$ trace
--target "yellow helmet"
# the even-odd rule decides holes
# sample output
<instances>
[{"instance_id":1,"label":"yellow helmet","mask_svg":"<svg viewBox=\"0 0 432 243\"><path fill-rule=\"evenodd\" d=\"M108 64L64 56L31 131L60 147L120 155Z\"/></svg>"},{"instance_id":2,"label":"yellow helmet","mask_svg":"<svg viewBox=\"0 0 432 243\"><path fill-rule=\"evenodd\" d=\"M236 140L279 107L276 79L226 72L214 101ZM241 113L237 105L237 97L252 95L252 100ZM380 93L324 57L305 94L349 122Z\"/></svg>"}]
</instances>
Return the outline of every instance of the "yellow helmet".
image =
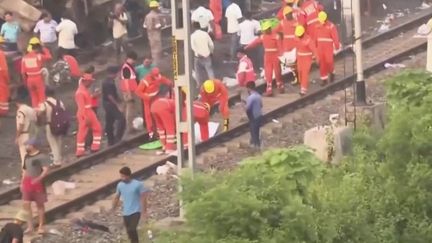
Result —
<instances>
[{"instance_id":1,"label":"yellow helmet","mask_svg":"<svg viewBox=\"0 0 432 243\"><path fill-rule=\"evenodd\" d=\"M319 12L318 16L318 20L322 23L323 23L327 20L327 16L328 17L326 12L322 11L320 12Z\"/></svg>"},{"instance_id":2,"label":"yellow helmet","mask_svg":"<svg viewBox=\"0 0 432 243\"><path fill-rule=\"evenodd\" d=\"M215 85L213 80L206 80L203 85L204 90L207 94L208 92L209 94L214 92L215 90Z\"/></svg>"},{"instance_id":3,"label":"yellow helmet","mask_svg":"<svg viewBox=\"0 0 432 243\"><path fill-rule=\"evenodd\" d=\"M33 49L32 50L32 46L30 43L27 48L27 52L31 52Z\"/></svg>"},{"instance_id":4,"label":"yellow helmet","mask_svg":"<svg viewBox=\"0 0 432 243\"><path fill-rule=\"evenodd\" d=\"M31 45L36 44L41 44L40 40L38 40L40 39L36 37L32 37L29 41L30 46Z\"/></svg>"},{"instance_id":5,"label":"yellow helmet","mask_svg":"<svg viewBox=\"0 0 432 243\"><path fill-rule=\"evenodd\" d=\"M151 8L158 8L160 6L159 2L155 1L150 1L149 6Z\"/></svg>"},{"instance_id":6,"label":"yellow helmet","mask_svg":"<svg viewBox=\"0 0 432 243\"><path fill-rule=\"evenodd\" d=\"M288 6L286 6L283 10L283 16L287 16L286 15L291 13L292 12L292 8Z\"/></svg>"},{"instance_id":7,"label":"yellow helmet","mask_svg":"<svg viewBox=\"0 0 432 243\"><path fill-rule=\"evenodd\" d=\"M285 0L286 3L294 3L296 1L294 0Z\"/></svg>"},{"instance_id":8,"label":"yellow helmet","mask_svg":"<svg viewBox=\"0 0 432 243\"><path fill-rule=\"evenodd\" d=\"M262 26L262 30L264 31L271 28L272 27L272 23L269 21L267 21L263 23Z\"/></svg>"},{"instance_id":9,"label":"yellow helmet","mask_svg":"<svg viewBox=\"0 0 432 243\"><path fill-rule=\"evenodd\" d=\"M299 37L303 36L304 32L305 34L305 29L302 25L298 25L297 27L296 25L295 34L298 38Z\"/></svg>"}]
</instances>

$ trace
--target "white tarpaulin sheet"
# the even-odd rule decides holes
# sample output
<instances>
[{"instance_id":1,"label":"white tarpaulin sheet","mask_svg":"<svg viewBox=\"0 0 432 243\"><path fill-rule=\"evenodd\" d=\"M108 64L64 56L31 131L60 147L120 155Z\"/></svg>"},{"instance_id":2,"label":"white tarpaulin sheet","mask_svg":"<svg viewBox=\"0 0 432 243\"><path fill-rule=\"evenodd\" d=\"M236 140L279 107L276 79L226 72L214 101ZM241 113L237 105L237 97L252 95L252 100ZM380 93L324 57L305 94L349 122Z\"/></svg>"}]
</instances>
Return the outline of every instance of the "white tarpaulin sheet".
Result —
<instances>
[{"instance_id":1,"label":"white tarpaulin sheet","mask_svg":"<svg viewBox=\"0 0 432 243\"><path fill-rule=\"evenodd\" d=\"M218 123L213 122L209 122L209 137L211 138L215 136L218 130L220 124ZM201 140L200 127L198 123L195 123L194 129L195 131L195 138L197 143L202 141Z\"/></svg>"}]
</instances>

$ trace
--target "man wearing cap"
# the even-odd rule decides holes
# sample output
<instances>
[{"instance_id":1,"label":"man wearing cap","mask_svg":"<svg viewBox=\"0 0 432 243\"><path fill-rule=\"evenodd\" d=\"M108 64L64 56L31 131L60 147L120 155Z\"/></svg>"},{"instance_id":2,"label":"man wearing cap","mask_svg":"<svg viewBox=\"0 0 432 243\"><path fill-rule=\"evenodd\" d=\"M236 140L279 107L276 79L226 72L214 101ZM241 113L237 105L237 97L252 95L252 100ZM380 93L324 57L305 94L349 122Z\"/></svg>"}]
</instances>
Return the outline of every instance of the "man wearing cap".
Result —
<instances>
[{"instance_id":1,"label":"man wearing cap","mask_svg":"<svg viewBox=\"0 0 432 243\"><path fill-rule=\"evenodd\" d=\"M281 44L281 39L277 33L273 32L271 24L269 21L263 23L262 30L264 33L259 37L258 37L251 43L245 47L246 50L254 47L262 43L265 52L264 57L264 63L265 79L267 84L265 96L272 96L273 94L272 84L273 78L273 72L274 74L280 94L285 92L284 84L282 80L281 73L281 68L280 63L279 56L282 50Z\"/></svg>"},{"instance_id":2,"label":"man wearing cap","mask_svg":"<svg viewBox=\"0 0 432 243\"><path fill-rule=\"evenodd\" d=\"M4 38L0 37L0 46L1 44L0 53L0 91L1 89L0 96L0 116L2 116L7 115L7 114L9 110L9 98L10 94L9 87L9 71L7 62L5 54L3 50Z\"/></svg>"},{"instance_id":3,"label":"man wearing cap","mask_svg":"<svg viewBox=\"0 0 432 243\"><path fill-rule=\"evenodd\" d=\"M13 222L9 223L8 223L1 229L1 233L3 242L12 243L23 243L24 232L22 228L22 227L27 221L29 217L28 212L24 210L20 210L16 215Z\"/></svg>"},{"instance_id":4,"label":"man wearing cap","mask_svg":"<svg viewBox=\"0 0 432 243\"><path fill-rule=\"evenodd\" d=\"M24 209L29 213L28 222L28 227L27 232L32 232L33 228L31 203L35 202L37 208L39 221L38 234L44 234L45 214L45 207L44 205L47 201L47 193L44 184L44 180L47 175L49 170L50 160L48 156L42 153L35 147L37 142L36 138L31 138L25 143L26 147L26 154L23 167L23 174L20 187L21 189L23 204Z\"/></svg>"},{"instance_id":5,"label":"man wearing cap","mask_svg":"<svg viewBox=\"0 0 432 243\"><path fill-rule=\"evenodd\" d=\"M223 131L227 131L229 128L229 118L228 91L226 87L219 79L214 79L205 81L200 90L201 101L208 104L211 108L212 106L219 102L219 110L224 120L224 124Z\"/></svg>"},{"instance_id":6,"label":"man wearing cap","mask_svg":"<svg viewBox=\"0 0 432 243\"><path fill-rule=\"evenodd\" d=\"M122 111L122 107L119 95L115 83L115 79L118 72L118 67L112 66L107 68L108 78L102 83L102 95L103 105L105 112L105 131L107 135L108 143L109 145L113 145L121 140L125 131L126 122L125 117ZM117 126L114 129L114 124Z\"/></svg>"},{"instance_id":7,"label":"man wearing cap","mask_svg":"<svg viewBox=\"0 0 432 243\"><path fill-rule=\"evenodd\" d=\"M328 81L329 82L334 82L334 52L340 49L340 43L337 28L332 22L327 19L327 14L323 11L321 11L318 16L320 24L316 27L317 45L317 50L320 62L320 76L322 81L322 85L326 85Z\"/></svg>"},{"instance_id":8,"label":"man wearing cap","mask_svg":"<svg viewBox=\"0 0 432 243\"><path fill-rule=\"evenodd\" d=\"M141 80L136 91L136 95L142 99L143 105L143 112L144 118L146 125L147 131L152 138L153 136L154 128L151 114L150 109L155 98L158 93L161 86L167 86L170 88L174 87L172 81L167 78L161 74L159 68L153 68L151 72L145 78Z\"/></svg>"},{"instance_id":9,"label":"man wearing cap","mask_svg":"<svg viewBox=\"0 0 432 243\"><path fill-rule=\"evenodd\" d=\"M77 141L76 156L79 157L83 156L85 153L85 142L87 134L89 129L91 129L93 134L93 140L91 146L91 151L96 152L100 150L102 131L101 125L95 113L92 108L92 95L89 89L94 80L93 76L90 74L84 74L79 85L77 90L75 94L75 99L77 106L77 114L78 126Z\"/></svg>"},{"instance_id":10,"label":"man wearing cap","mask_svg":"<svg viewBox=\"0 0 432 243\"><path fill-rule=\"evenodd\" d=\"M147 34L151 51L152 58L155 64L158 65L160 64L160 60L162 53L162 40L161 36L162 30L162 18L160 14L159 6L159 2L155 1L151 1L149 4L151 11L146 15L143 26L147 30Z\"/></svg>"},{"instance_id":11,"label":"man wearing cap","mask_svg":"<svg viewBox=\"0 0 432 243\"><path fill-rule=\"evenodd\" d=\"M23 79L29 91L31 99L32 107L36 109L45 102L45 85L43 71L45 62L50 61L52 57L47 48L43 49L39 39L37 37L33 37L29 43L28 53L22 58L21 73Z\"/></svg>"},{"instance_id":12,"label":"man wearing cap","mask_svg":"<svg viewBox=\"0 0 432 243\"><path fill-rule=\"evenodd\" d=\"M297 66L298 76L300 83L301 88L300 91L300 95L302 96L306 94L308 89L310 72L313 59L313 56L315 56L317 62L319 63L319 56L317 56L317 51L315 41L305 32L305 28L300 25L296 27L295 34L297 38L296 45L297 50L296 55Z\"/></svg>"},{"instance_id":13,"label":"man wearing cap","mask_svg":"<svg viewBox=\"0 0 432 243\"><path fill-rule=\"evenodd\" d=\"M245 88L247 83L250 82L255 82L256 80L256 74L254 70L253 64L251 60L246 54L243 48L239 48L237 51L237 57L239 61L239 64L237 70L236 76L239 86L238 94L239 93L241 97L242 100L242 94L246 92Z\"/></svg>"},{"instance_id":14,"label":"man wearing cap","mask_svg":"<svg viewBox=\"0 0 432 243\"><path fill-rule=\"evenodd\" d=\"M34 135L34 131L36 127L37 116L36 112L32 107L28 106L25 102L28 96L28 90L24 87L20 87L17 91L17 96L15 100L16 105L17 109L16 114L16 131L15 142L18 146L22 165L23 165L26 152L25 142L30 139L30 135Z\"/></svg>"}]
</instances>

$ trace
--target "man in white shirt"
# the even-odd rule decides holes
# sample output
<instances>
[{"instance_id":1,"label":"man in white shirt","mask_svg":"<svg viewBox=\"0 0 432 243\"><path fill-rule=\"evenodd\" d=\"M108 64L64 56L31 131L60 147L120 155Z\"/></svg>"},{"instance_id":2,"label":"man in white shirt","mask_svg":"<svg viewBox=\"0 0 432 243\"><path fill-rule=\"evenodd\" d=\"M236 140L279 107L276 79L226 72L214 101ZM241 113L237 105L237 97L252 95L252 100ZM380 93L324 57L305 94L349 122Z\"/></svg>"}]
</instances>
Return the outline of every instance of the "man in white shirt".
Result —
<instances>
[{"instance_id":1,"label":"man in white shirt","mask_svg":"<svg viewBox=\"0 0 432 243\"><path fill-rule=\"evenodd\" d=\"M227 19L227 33L230 35L231 43L230 55L231 61L235 61L236 57L236 51L239 45L239 34L238 36L239 28L239 21L243 16L242 17L242 12L238 4L236 2L238 1L233 1L227 8L225 12L225 16Z\"/></svg>"},{"instance_id":2,"label":"man in white shirt","mask_svg":"<svg viewBox=\"0 0 432 243\"><path fill-rule=\"evenodd\" d=\"M43 45L44 46L48 48L53 56L55 56L55 51L57 47L57 37L56 28L58 25L56 21L52 19L51 15L48 13L43 13L41 16L41 20L38 21L34 29L34 33L39 35L39 37Z\"/></svg>"},{"instance_id":3,"label":"man in white shirt","mask_svg":"<svg viewBox=\"0 0 432 243\"><path fill-rule=\"evenodd\" d=\"M252 14L249 12L245 12L244 15L245 19L239 24L239 30L238 34L240 38L240 43L241 47L244 47L251 43L260 33L260 29L261 29L259 21L252 18ZM259 71L262 66L262 57L263 55L261 46L253 48L247 50L247 56L249 56L253 62L254 68L255 71Z\"/></svg>"},{"instance_id":4,"label":"man in white shirt","mask_svg":"<svg viewBox=\"0 0 432 243\"><path fill-rule=\"evenodd\" d=\"M56 30L59 34L58 40L58 44L59 48L63 49L64 53L74 56L74 52L76 48L75 43L75 35L79 33L78 32L77 25L72 21L69 18L63 17L59 25L57 25Z\"/></svg>"},{"instance_id":5,"label":"man in white shirt","mask_svg":"<svg viewBox=\"0 0 432 243\"><path fill-rule=\"evenodd\" d=\"M214 73L212 65L212 61L211 56L214 50L214 44L209 34L202 28L198 22L194 22L192 27L196 30L191 34L191 48L193 51L195 56L194 63L195 75L195 79L197 83L198 89L204 81L208 79L214 79Z\"/></svg>"},{"instance_id":6,"label":"man in white shirt","mask_svg":"<svg viewBox=\"0 0 432 243\"><path fill-rule=\"evenodd\" d=\"M210 33L213 31L214 27L214 18L213 13L209 10L208 5L208 3L201 2L203 3L196 9L192 12L191 17L191 21L194 22L198 22L200 25L201 29L205 29Z\"/></svg>"},{"instance_id":7,"label":"man in white shirt","mask_svg":"<svg viewBox=\"0 0 432 243\"><path fill-rule=\"evenodd\" d=\"M110 13L110 22L112 25L113 36L114 42L114 48L116 52L117 61L120 62L120 57L121 51L127 52L127 46L125 42L125 38L126 38L128 32L127 29L128 18L127 14L124 10L123 5L119 3L117 3L114 8L114 12Z\"/></svg>"}]
</instances>

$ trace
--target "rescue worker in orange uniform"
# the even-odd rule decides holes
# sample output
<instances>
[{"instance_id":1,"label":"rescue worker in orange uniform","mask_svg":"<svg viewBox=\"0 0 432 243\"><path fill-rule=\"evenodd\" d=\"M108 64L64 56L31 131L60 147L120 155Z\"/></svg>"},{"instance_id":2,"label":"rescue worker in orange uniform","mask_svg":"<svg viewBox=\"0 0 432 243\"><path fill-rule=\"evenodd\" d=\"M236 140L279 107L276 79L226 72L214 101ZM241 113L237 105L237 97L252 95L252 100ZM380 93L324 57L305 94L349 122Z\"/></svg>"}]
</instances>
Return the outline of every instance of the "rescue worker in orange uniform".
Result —
<instances>
[{"instance_id":1,"label":"rescue worker in orange uniform","mask_svg":"<svg viewBox=\"0 0 432 243\"><path fill-rule=\"evenodd\" d=\"M229 116L228 91L225 85L221 81L217 79L209 80L204 82L202 86L200 91L201 101L208 104L211 108L219 101L219 110L224 120L224 125L223 132L227 131L229 128Z\"/></svg>"},{"instance_id":2,"label":"rescue worker in orange uniform","mask_svg":"<svg viewBox=\"0 0 432 243\"><path fill-rule=\"evenodd\" d=\"M0 116L2 116L7 115L7 114L9 110L9 99L10 95L9 86L9 71L7 62L5 54L1 48L0 51ZM1 46L4 42L4 38L0 36L0 44Z\"/></svg>"},{"instance_id":3,"label":"rescue worker in orange uniform","mask_svg":"<svg viewBox=\"0 0 432 243\"><path fill-rule=\"evenodd\" d=\"M143 112L144 118L146 125L147 131L152 138L153 136L154 128L151 113L150 111L152 103L159 91L161 85L165 85L169 87L173 87L173 83L167 78L161 75L159 68L153 68L149 74L142 80L140 82L135 92L137 96L141 98L143 103Z\"/></svg>"},{"instance_id":4,"label":"rescue worker in orange uniform","mask_svg":"<svg viewBox=\"0 0 432 243\"><path fill-rule=\"evenodd\" d=\"M239 64L237 69L236 76L239 86L238 92L240 96L241 99L244 100L242 95L247 95L246 84L249 82L255 82L256 80L256 74L254 70L253 64L251 60L246 54L243 48L239 48L237 51L237 57L239 61Z\"/></svg>"},{"instance_id":5,"label":"rescue worker in orange uniform","mask_svg":"<svg viewBox=\"0 0 432 243\"><path fill-rule=\"evenodd\" d=\"M216 40L220 40L222 38L222 34L221 23L223 13L222 6L222 0L209 0L209 8L212 13L214 17L214 26L213 33Z\"/></svg>"},{"instance_id":6,"label":"rescue worker in orange uniform","mask_svg":"<svg viewBox=\"0 0 432 243\"><path fill-rule=\"evenodd\" d=\"M315 0L304 0L301 5L301 8L305 14L306 18L306 26L305 26L307 34L313 39L315 40L316 38L316 28L319 24L318 15L318 13L324 9L324 7L319 3Z\"/></svg>"},{"instance_id":7,"label":"rescue worker in orange uniform","mask_svg":"<svg viewBox=\"0 0 432 243\"><path fill-rule=\"evenodd\" d=\"M286 15L284 12L285 8L288 7L292 8L293 16L294 20L295 20L301 25L305 26L306 24L306 15L302 9L295 5L298 3L298 0L283 0L282 6L278 13L277 14L277 18L280 20L284 20Z\"/></svg>"},{"instance_id":8,"label":"rescue worker in orange uniform","mask_svg":"<svg viewBox=\"0 0 432 243\"><path fill-rule=\"evenodd\" d=\"M209 139L209 128L208 124L210 119L210 110L211 108L209 104L198 100L197 100L193 102L192 112L194 118L194 122L198 123L200 128L201 142L205 141ZM186 93L184 89L182 89L183 101L184 101L182 114L183 116L183 120L186 120L187 116L186 109ZM188 144L188 137L186 133L184 133L182 138L184 143L184 147L187 148Z\"/></svg>"},{"instance_id":9,"label":"rescue worker in orange uniform","mask_svg":"<svg viewBox=\"0 0 432 243\"><path fill-rule=\"evenodd\" d=\"M277 33L273 31L270 22L265 22L262 26L262 31L264 32L261 36L256 38L255 40L245 47L246 50L254 47L258 45L258 44L262 44L264 48L264 65L265 79L267 84L265 96L272 96L273 94L272 84L273 78L273 73L274 73L278 89L280 93L284 93L284 84L282 80L281 73L281 66L279 56L282 50L282 46L281 39Z\"/></svg>"},{"instance_id":10,"label":"rescue worker in orange uniform","mask_svg":"<svg viewBox=\"0 0 432 243\"><path fill-rule=\"evenodd\" d=\"M23 79L29 91L31 99L32 107L37 108L44 103L45 99L45 86L43 74L44 63L52 59L52 57L47 48L42 48L41 44L38 38L34 37L29 42L31 49L22 59L21 74Z\"/></svg>"},{"instance_id":11,"label":"rescue worker in orange uniform","mask_svg":"<svg viewBox=\"0 0 432 243\"><path fill-rule=\"evenodd\" d=\"M87 134L89 129L91 129L93 134L93 140L91 146L91 151L96 152L100 150L101 141L102 135L102 130L101 125L95 113L92 108L92 95L89 89L94 79L91 74L84 74L79 85L77 90L75 94L75 99L77 106L77 115L78 126L77 141L76 156L79 157L83 156L85 153L85 142Z\"/></svg>"},{"instance_id":12,"label":"rescue worker in orange uniform","mask_svg":"<svg viewBox=\"0 0 432 243\"><path fill-rule=\"evenodd\" d=\"M315 56L318 63L319 63L319 59L317 55L316 45L312 38L305 33L305 28L300 25L296 27L295 34L297 38L296 46L297 50L297 65L298 75L301 87L300 92L301 96L305 95L308 89L309 82L309 78L311 67L313 60L313 56Z\"/></svg>"},{"instance_id":13,"label":"rescue worker in orange uniform","mask_svg":"<svg viewBox=\"0 0 432 243\"><path fill-rule=\"evenodd\" d=\"M316 29L317 43L317 52L320 62L320 75L323 86L328 82L334 82L334 55L335 51L340 49L341 47L337 29L333 23L327 19L327 15L325 12L321 11L318 16L319 21L320 23Z\"/></svg>"},{"instance_id":14,"label":"rescue worker in orange uniform","mask_svg":"<svg viewBox=\"0 0 432 243\"><path fill-rule=\"evenodd\" d=\"M170 154L176 150L176 128L175 101L169 97L170 90L165 87L161 87L155 96L150 108L151 115L153 116L157 130L158 135L160 140L162 144L162 151L158 152L159 155L164 154Z\"/></svg>"},{"instance_id":15,"label":"rescue worker in orange uniform","mask_svg":"<svg viewBox=\"0 0 432 243\"><path fill-rule=\"evenodd\" d=\"M294 49L296 48L296 41L295 32L296 26L300 25L299 22L294 19L293 10L290 6L286 6L283 11L283 13L285 17L278 25L275 29L275 32L280 33L283 37L282 46L283 52L290 52ZM294 81L293 79L292 84L294 84L298 83L298 82L295 65L294 63L291 67L293 71Z\"/></svg>"}]
</instances>

